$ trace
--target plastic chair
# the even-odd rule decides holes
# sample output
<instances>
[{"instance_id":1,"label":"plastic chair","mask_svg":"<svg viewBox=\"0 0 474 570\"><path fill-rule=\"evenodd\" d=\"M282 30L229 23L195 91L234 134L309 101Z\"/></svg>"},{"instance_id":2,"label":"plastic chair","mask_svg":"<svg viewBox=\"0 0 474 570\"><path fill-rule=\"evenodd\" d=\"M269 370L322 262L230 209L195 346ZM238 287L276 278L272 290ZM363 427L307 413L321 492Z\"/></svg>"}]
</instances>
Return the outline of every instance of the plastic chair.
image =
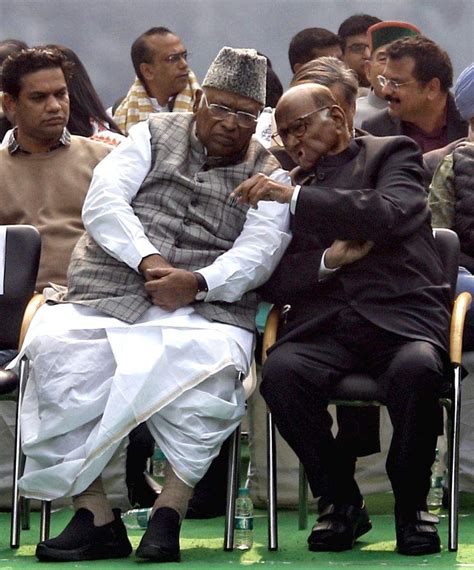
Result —
<instances>
[{"instance_id":1,"label":"plastic chair","mask_svg":"<svg viewBox=\"0 0 474 570\"><path fill-rule=\"evenodd\" d=\"M0 329L0 349L18 349L22 344L31 312L27 307L33 297L40 257L41 239L38 231L34 226L20 225L0 226L0 235L5 236L5 262L0 271L4 271L4 283L3 294L0 294L0 313L2 317L2 325ZM17 403L15 437L13 471L13 488L11 533L10 546L16 549L19 545L20 506L17 482L21 459L19 432L19 411L21 404L23 382L26 378L24 368L19 377L11 371L0 370L0 399L5 400L16 399ZM24 527L28 528L29 522L27 516L24 521ZM3 250L3 239L0 245Z\"/></svg>"},{"instance_id":2,"label":"plastic chair","mask_svg":"<svg viewBox=\"0 0 474 570\"><path fill-rule=\"evenodd\" d=\"M450 551L456 551L458 547L458 505L459 483L459 440L461 401L462 343L465 315L471 304L471 294L462 292L453 303L450 332L450 358L453 368L453 382L448 391L440 397L440 403L447 410L448 422L448 447L449 463L448 468L449 512L448 547ZM339 382L329 404L359 406L382 406L385 398L384 387L366 374L350 374ZM269 519L269 550L277 550L278 544L276 481L276 462L275 427L271 412L267 412L267 448ZM437 229L433 232L444 267L446 275L451 286L452 297L454 297L458 270L459 248L459 240L456 233L448 229ZM266 352L276 340L280 311L274 307L268 318L263 341L263 358L266 359ZM300 465L299 504L299 528L304 529L307 525L307 482L302 465Z\"/></svg>"}]
</instances>

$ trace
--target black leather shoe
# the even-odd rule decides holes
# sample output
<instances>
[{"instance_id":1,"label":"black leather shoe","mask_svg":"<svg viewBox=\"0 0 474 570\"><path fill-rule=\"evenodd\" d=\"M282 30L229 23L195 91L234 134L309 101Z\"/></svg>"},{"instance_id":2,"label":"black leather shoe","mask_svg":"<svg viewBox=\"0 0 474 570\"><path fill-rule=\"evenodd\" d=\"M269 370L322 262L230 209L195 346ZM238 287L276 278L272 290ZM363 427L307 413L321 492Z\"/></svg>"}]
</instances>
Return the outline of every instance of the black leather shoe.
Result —
<instances>
[{"instance_id":1,"label":"black leather shoe","mask_svg":"<svg viewBox=\"0 0 474 570\"><path fill-rule=\"evenodd\" d=\"M94 560L114 558L123 558L129 556L132 551L132 547L128 539L126 529L120 517L120 510L113 509L115 520L103 526L95 527L93 513L87 509L81 508L74 515L70 522L58 537L44 541L38 544L36 550L36 557L41 561L73 561Z\"/></svg>"},{"instance_id":2,"label":"black leather shoe","mask_svg":"<svg viewBox=\"0 0 474 570\"><path fill-rule=\"evenodd\" d=\"M439 535L435 525L439 523L438 517L426 511L417 511L411 516L398 517L396 521L397 550L400 554L409 555L426 555L440 552L441 548Z\"/></svg>"},{"instance_id":3,"label":"black leather shoe","mask_svg":"<svg viewBox=\"0 0 474 570\"><path fill-rule=\"evenodd\" d=\"M180 535L180 526L179 514L174 509L167 507L161 507L156 510L149 522L148 527L140 542L136 554L137 557L159 562L180 562L179 533Z\"/></svg>"},{"instance_id":4,"label":"black leather shoe","mask_svg":"<svg viewBox=\"0 0 474 570\"><path fill-rule=\"evenodd\" d=\"M321 512L308 538L309 550L314 551L342 551L351 549L358 538L369 531L372 526L365 504L361 508L351 505L340 505L330 504Z\"/></svg>"}]
</instances>

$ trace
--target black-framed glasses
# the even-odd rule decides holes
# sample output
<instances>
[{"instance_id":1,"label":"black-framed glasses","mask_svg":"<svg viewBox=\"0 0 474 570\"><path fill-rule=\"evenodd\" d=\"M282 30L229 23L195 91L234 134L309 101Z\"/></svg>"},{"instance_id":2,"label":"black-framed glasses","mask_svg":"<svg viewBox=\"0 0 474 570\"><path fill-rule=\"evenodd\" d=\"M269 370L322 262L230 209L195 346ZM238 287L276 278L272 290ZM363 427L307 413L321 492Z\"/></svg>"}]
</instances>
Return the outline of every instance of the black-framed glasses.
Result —
<instances>
[{"instance_id":1,"label":"black-framed glasses","mask_svg":"<svg viewBox=\"0 0 474 570\"><path fill-rule=\"evenodd\" d=\"M417 80L411 80L404 82L397 82L390 79L388 79L384 76L382 75L378 75L377 78L381 87L383 88L387 87L393 91L397 91L400 87L416 81Z\"/></svg>"},{"instance_id":2,"label":"black-framed glasses","mask_svg":"<svg viewBox=\"0 0 474 570\"><path fill-rule=\"evenodd\" d=\"M281 129L277 132L273 134L271 138L280 146L283 146L289 135L291 135L297 138L301 138L305 133L307 129L311 122L309 120L311 116L322 111L330 108L330 105L327 105L316 109L298 118L287 127L288 128Z\"/></svg>"},{"instance_id":3,"label":"black-framed glasses","mask_svg":"<svg viewBox=\"0 0 474 570\"><path fill-rule=\"evenodd\" d=\"M174 64L179 63L182 59L187 62L188 59L190 55L187 51L182 51L184 52L180 52L171 54L165 58L164 57L164 62Z\"/></svg>"},{"instance_id":4,"label":"black-framed glasses","mask_svg":"<svg viewBox=\"0 0 474 570\"><path fill-rule=\"evenodd\" d=\"M355 43L350 45L345 49L347 49L352 53L360 55L365 53L365 51L370 49L368 44L364 43Z\"/></svg>"},{"instance_id":5,"label":"black-framed glasses","mask_svg":"<svg viewBox=\"0 0 474 570\"><path fill-rule=\"evenodd\" d=\"M234 116L238 125L244 128L249 128L254 127L259 117L260 113L256 115L245 111L238 110L236 111L224 105L213 103L208 103L206 95L204 93L202 99L209 111L212 117L217 120L222 121L230 116Z\"/></svg>"}]
</instances>

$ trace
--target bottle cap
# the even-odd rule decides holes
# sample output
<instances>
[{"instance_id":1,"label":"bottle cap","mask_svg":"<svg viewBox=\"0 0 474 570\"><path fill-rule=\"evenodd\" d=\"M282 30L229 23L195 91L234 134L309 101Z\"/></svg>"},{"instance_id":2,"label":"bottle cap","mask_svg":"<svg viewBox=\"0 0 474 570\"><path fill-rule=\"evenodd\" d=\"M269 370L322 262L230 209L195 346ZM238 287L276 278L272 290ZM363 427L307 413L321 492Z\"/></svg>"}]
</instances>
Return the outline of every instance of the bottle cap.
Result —
<instances>
[{"instance_id":1,"label":"bottle cap","mask_svg":"<svg viewBox=\"0 0 474 570\"><path fill-rule=\"evenodd\" d=\"M239 496L249 496L249 489L245 487L241 488L239 488Z\"/></svg>"}]
</instances>

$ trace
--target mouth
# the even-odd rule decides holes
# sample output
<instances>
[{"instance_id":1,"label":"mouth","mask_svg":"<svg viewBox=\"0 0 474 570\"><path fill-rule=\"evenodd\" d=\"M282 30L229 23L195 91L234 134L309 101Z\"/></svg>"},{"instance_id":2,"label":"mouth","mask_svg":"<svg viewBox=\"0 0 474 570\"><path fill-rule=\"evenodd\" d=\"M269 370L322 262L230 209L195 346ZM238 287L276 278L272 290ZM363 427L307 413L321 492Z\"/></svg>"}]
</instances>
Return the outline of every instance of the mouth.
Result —
<instances>
[{"instance_id":1,"label":"mouth","mask_svg":"<svg viewBox=\"0 0 474 570\"><path fill-rule=\"evenodd\" d=\"M235 144L235 141L233 137L228 136L221 134L216 134L214 137L215 141L224 146L231 146Z\"/></svg>"},{"instance_id":2,"label":"mouth","mask_svg":"<svg viewBox=\"0 0 474 570\"><path fill-rule=\"evenodd\" d=\"M65 122L63 117L56 117L45 120L43 123L46 125L51 126L55 126L64 125Z\"/></svg>"}]
</instances>

